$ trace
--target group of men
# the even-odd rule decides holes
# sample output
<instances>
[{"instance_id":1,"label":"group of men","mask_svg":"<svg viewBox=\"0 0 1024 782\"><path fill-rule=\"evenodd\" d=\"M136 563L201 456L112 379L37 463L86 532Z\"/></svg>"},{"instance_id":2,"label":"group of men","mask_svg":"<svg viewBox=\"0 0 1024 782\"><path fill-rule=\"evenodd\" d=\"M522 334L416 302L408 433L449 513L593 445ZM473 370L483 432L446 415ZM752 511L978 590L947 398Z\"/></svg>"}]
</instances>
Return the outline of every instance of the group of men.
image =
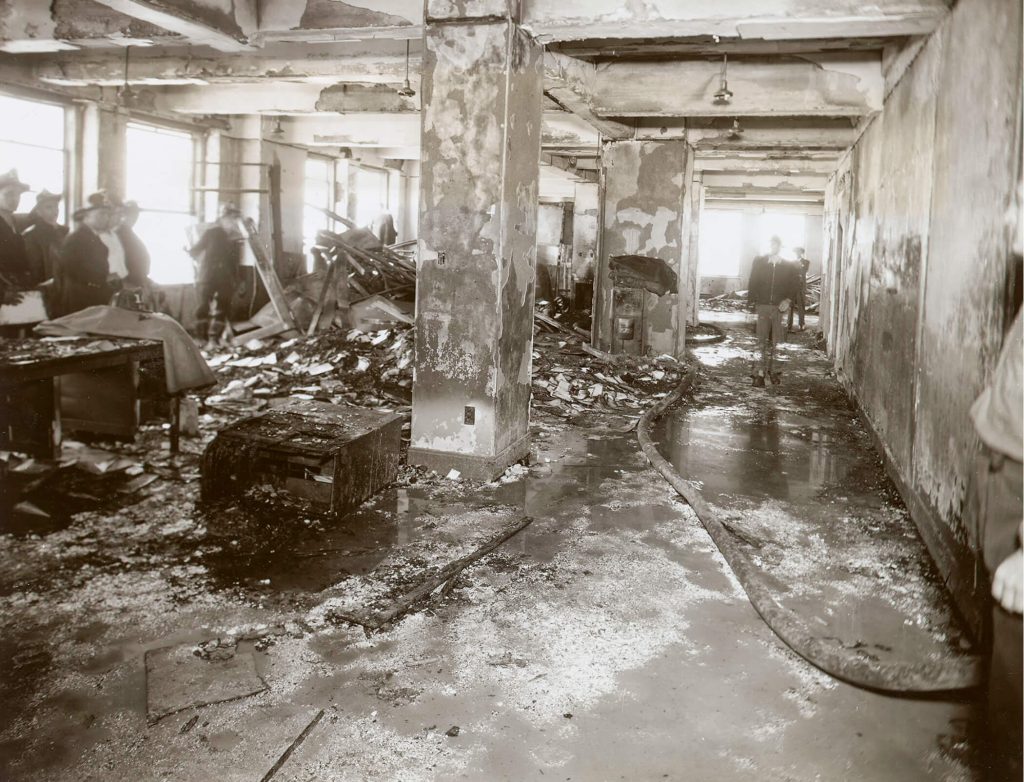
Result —
<instances>
[{"instance_id":1,"label":"group of men","mask_svg":"<svg viewBox=\"0 0 1024 782\"><path fill-rule=\"evenodd\" d=\"M30 213L18 214L20 200L30 188L14 170L0 175L0 304L19 304L27 291L42 291L46 315L53 319L96 305L118 304L151 308L156 305L155 287L149 278L151 255L134 229L141 210L136 202L119 202L103 191L88 196L84 205L73 213L75 228L71 231L59 222L61 195L41 190ZM241 212L231 204L223 205L217 222L205 230L189 252L196 262L196 338L207 345L223 339L232 300L238 283L242 237L237 226Z\"/></svg>"},{"instance_id":2,"label":"group of men","mask_svg":"<svg viewBox=\"0 0 1024 782\"><path fill-rule=\"evenodd\" d=\"M43 190L37 195L35 207L26 215L17 214L21 196L31 188L13 170L0 175L0 304L18 303L29 290L42 290L47 314L54 318L97 304L108 304L119 291L128 289L149 290L150 255L133 228L139 216L139 207L135 202L118 203L102 192L91 194L84 205L74 212L75 229L70 231L58 222L62 196Z\"/></svg>"},{"instance_id":3,"label":"group of men","mask_svg":"<svg viewBox=\"0 0 1024 782\"><path fill-rule=\"evenodd\" d=\"M792 331L794 314L798 313L799 330L805 329L806 291L806 278L810 263L801 247L793 248L797 258L791 262L781 256L782 241L779 237L773 236L770 241L770 253L754 258L748 285L748 307L756 316L756 329L760 354L752 373L754 387L764 388L768 380L774 385L781 383L781 371L775 368L775 349L784 331L784 318L788 312L788 329Z\"/></svg>"}]
</instances>

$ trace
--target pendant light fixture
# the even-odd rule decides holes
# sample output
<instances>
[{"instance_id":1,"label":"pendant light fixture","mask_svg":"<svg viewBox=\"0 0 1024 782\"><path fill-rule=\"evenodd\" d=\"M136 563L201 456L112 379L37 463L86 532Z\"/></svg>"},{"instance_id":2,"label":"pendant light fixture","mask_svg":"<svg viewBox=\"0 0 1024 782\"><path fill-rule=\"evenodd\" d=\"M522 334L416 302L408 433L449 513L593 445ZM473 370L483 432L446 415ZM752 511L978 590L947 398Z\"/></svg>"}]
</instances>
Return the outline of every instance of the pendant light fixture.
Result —
<instances>
[{"instance_id":1,"label":"pendant light fixture","mask_svg":"<svg viewBox=\"0 0 1024 782\"><path fill-rule=\"evenodd\" d=\"M719 88L714 94L713 103L717 105L726 105L730 103L734 94L728 89L727 76L727 54L724 54L720 76L720 83Z\"/></svg>"},{"instance_id":2,"label":"pendant light fixture","mask_svg":"<svg viewBox=\"0 0 1024 782\"><path fill-rule=\"evenodd\" d=\"M406 71L404 85L397 91L400 96L407 98L415 96L416 92L412 87L410 81L410 41L406 39Z\"/></svg>"}]
</instances>

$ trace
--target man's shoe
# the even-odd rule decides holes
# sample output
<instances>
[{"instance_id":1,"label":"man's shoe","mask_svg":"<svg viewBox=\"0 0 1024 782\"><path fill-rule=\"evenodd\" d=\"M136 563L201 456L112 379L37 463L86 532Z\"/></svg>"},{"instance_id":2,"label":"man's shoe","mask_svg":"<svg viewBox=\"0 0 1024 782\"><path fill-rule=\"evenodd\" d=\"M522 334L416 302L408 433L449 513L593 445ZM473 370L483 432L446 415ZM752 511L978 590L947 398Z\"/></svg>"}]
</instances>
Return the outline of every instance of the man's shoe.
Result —
<instances>
[{"instance_id":1,"label":"man's shoe","mask_svg":"<svg viewBox=\"0 0 1024 782\"><path fill-rule=\"evenodd\" d=\"M755 375L753 378L753 387L760 388L765 388L766 386L765 379L763 375Z\"/></svg>"}]
</instances>

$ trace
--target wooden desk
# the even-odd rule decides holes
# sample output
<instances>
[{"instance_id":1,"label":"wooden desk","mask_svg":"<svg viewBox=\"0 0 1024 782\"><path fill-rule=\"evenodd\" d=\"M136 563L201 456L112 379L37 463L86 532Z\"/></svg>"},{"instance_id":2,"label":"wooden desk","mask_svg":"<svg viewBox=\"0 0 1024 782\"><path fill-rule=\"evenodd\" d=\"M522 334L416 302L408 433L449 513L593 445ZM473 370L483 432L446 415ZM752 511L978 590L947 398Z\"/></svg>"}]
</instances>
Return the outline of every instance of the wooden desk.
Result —
<instances>
[{"instance_id":1,"label":"wooden desk","mask_svg":"<svg viewBox=\"0 0 1024 782\"><path fill-rule=\"evenodd\" d=\"M117 338L84 337L73 339L0 339L0 448L23 451L47 458L59 456L62 431L79 431L126 439L134 438L139 419L138 368L141 361L162 360L164 350L158 341Z\"/></svg>"}]
</instances>

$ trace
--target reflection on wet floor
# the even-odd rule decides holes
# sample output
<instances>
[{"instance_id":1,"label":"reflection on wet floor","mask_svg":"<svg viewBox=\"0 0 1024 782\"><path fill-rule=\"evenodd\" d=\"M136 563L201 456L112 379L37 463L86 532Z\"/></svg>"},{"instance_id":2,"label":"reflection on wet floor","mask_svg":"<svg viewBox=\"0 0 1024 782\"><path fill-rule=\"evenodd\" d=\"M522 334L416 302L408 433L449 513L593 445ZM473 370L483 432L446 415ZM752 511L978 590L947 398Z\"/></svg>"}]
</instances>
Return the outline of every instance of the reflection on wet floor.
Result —
<instances>
[{"instance_id":1,"label":"reflection on wet floor","mask_svg":"<svg viewBox=\"0 0 1024 782\"><path fill-rule=\"evenodd\" d=\"M432 544L455 547L465 542L458 531L446 531L441 519L499 508L515 509L518 514L542 518L550 515L552 507L582 508L604 482L629 470L644 470L632 434L585 436L581 434L564 438L558 458L534 465L526 478L469 489L463 496L453 499L450 492L438 492L436 486L412 484L390 488L352 514L340 519L324 515L308 525L305 519L282 519L278 508L269 508L265 520L247 510L245 523L260 531L288 525L287 541L278 536L252 539L241 549L231 543L207 555L204 560L215 580L223 586L254 587L269 581L276 592L317 593L349 577L369 575L397 550L426 539ZM505 549L529 554L534 561L547 562L556 555L560 543L556 531L545 525L533 525L507 544ZM237 509L212 509L201 512L206 524L227 533L237 516Z\"/></svg>"},{"instance_id":2,"label":"reflection on wet floor","mask_svg":"<svg viewBox=\"0 0 1024 782\"><path fill-rule=\"evenodd\" d=\"M949 597L869 437L829 373L826 356L808 347L805 335L799 335L785 348L788 356L782 388L766 391L750 388L749 373L753 340L745 324L734 319L719 323L731 337L726 343L695 350L709 374L695 398L663 418L655 434L662 452L684 476L699 483L704 496L749 545L749 553L775 585L783 601L828 637L836 637L867 655L916 657L960 651L966 644Z\"/></svg>"}]
</instances>

